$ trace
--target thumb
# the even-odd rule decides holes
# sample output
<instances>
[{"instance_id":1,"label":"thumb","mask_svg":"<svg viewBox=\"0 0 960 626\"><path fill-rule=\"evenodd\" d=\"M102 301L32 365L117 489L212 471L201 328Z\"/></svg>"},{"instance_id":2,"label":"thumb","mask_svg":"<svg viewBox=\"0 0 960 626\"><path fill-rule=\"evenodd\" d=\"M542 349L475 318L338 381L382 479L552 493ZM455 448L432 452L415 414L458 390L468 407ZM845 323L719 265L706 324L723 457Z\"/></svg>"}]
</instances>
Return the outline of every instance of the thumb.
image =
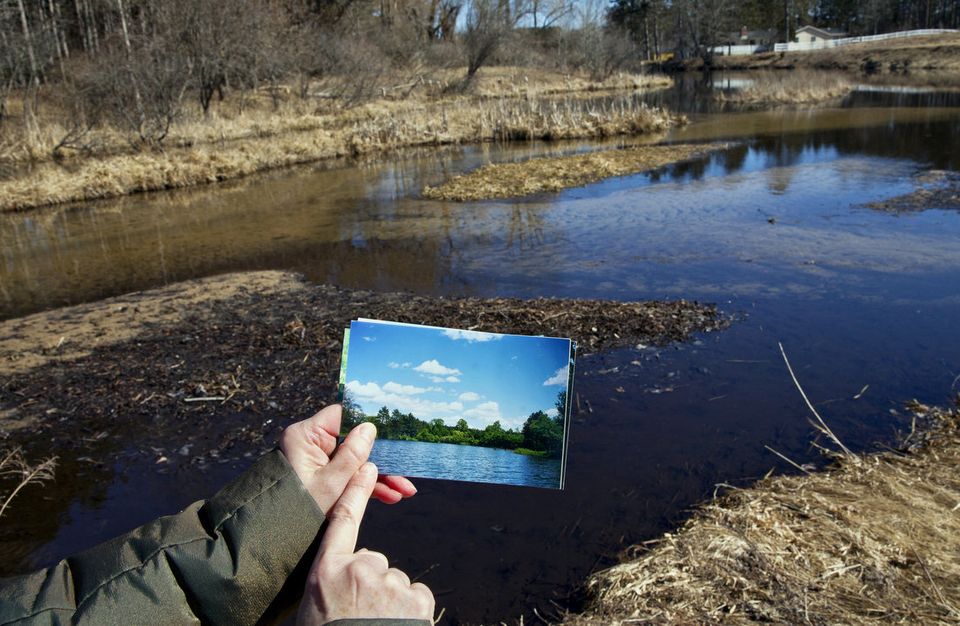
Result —
<instances>
[{"instance_id":1,"label":"thumb","mask_svg":"<svg viewBox=\"0 0 960 626\"><path fill-rule=\"evenodd\" d=\"M361 522L369 499L377 482L377 467L369 462L363 464L351 478L340 497L330 511L327 517L328 524L318 552L318 558L326 554L352 554L355 550Z\"/></svg>"}]
</instances>

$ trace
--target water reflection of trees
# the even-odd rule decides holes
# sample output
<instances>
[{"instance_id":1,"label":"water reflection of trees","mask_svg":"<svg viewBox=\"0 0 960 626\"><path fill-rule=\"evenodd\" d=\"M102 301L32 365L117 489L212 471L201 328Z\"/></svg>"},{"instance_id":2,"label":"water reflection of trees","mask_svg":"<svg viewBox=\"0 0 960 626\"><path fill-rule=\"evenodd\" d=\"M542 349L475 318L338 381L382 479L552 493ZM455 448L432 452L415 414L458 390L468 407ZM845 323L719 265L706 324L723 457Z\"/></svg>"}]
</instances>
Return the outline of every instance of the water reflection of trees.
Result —
<instances>
[{"instance_id":1,"label":"water reflection of trees","mask_svg":"<svg viewBox=\"0 0 960 626\"><path fill-rule=\"evenodd\" d=\"M800 131L756 136L710 156L668 166L649 174L652 181L672 180L677 181L698 180L709 174L721 172L729 174L748 169L769 170L770 188L778 194L787 191L793 176L790 168L801 164L838 156L855 155L910 160L935 169L960 170L960 154L954 150L953 138L960 135L960 119L944 121L897 123L893 117L889 124L851 128L826 129L813 132Z\"/></svg>"}]
</instances>

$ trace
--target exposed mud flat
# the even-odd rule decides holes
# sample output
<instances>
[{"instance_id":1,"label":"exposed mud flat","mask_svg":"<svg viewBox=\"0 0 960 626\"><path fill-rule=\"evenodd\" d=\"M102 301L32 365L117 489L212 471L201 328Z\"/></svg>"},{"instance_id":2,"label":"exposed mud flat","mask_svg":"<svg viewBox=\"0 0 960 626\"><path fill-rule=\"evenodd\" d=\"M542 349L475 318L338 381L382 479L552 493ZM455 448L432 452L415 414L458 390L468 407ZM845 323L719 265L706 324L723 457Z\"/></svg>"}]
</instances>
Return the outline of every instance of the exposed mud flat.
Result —
<instances>
[{"instance_id":1,"label":"exposed mud flat","mask_svg":"<svg viewBox=\"0 0 960 626\"><path fill-rule=\"evenodd\" d=\"M940 170L932 170L916 177L917 189L912 192L885 200L866 204L869 208L891 213L901 213L916 212L931 209L939 209L960 210L960 173Z\"/></svg>"},{"instance_id":2,"label":"exposed mud flat","mask_svg":"<svg viewBox=\"0 0 960 626\"><path fill-rule=\"evenodd\" d=\"M272 446L278 431L288 423L309 415L335 397L342 333L352 318L363 317L500 332L570 336L579 342L581 354L642 342L660 344L687 339L693 332L718 330L729 323L714 307L681 300L669 302L613 302L592 300L443 298L349 290L308 284L292 273L255 272L191 281L165 288L113 298L105 302L52 311L0 324L0 399L1 430L16 443L39 444L47 454L64 447L83 450L95 464L95 443L110 439L116 444L129 440L163 464L178 461L202 466L231 455L250 455Z\"/></svg>"},{"instance_id":3,"label":"exposed mud flat","mask_svg":"<svg viewBox=\"0 0 960 626\"><path fill-rule=\"evenodd\" d=\"M707 145L679 144L674 145L640 146L559 157L532 159L517 163L489 164L467 174L455 177L436 187L426 187L422 193L427 198L444 200L465 201L518 197L545 192L554 192L595 182L606 178L638 173L693 159L727 147L728 143Z\"/></svg>"},{"instance_id":4,"label":"exposed mud flat","mask_svg":"<svg viewBox=\"0 0 960 626\"><path fill-rule=\"evenodd\" d=\"M596 574L587 584L594 598L587 612L567 618L566 624L686 623L735 624L772 623L810 624L915 623L955 624L960 620L960 515L960 481L956 470L960 462L960 410L931 409L914 403L915 429L896 450L870 455L844 455L827 471L764 479L749 489L736 489L704 506L679 530L632 549L622 564Z\"/></svg>"}]
</instances>

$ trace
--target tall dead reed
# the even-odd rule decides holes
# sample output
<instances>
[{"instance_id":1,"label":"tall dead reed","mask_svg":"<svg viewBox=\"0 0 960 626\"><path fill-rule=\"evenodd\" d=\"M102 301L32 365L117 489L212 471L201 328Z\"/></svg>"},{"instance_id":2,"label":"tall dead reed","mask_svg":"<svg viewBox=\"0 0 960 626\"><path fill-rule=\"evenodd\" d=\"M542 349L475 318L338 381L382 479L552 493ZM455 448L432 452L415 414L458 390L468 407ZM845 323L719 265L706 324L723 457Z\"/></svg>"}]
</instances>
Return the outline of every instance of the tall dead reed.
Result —
<instances>
[{"instance_id":1,"label":"tall dead reed","mask_svg":"<svg viewBox=\"0 0 960 626\"><path fill-rule=\"evenodd\" d=\"M4 515L14 498L27 486L31 484L39 484L53 480L56 461L55 457L49 458L37 464L31 464L24 456L22 449L17 447L0 452L0 478L12 479L14 485L8 490L0 492L0 519Z\"/></svg>"}]
</instances>

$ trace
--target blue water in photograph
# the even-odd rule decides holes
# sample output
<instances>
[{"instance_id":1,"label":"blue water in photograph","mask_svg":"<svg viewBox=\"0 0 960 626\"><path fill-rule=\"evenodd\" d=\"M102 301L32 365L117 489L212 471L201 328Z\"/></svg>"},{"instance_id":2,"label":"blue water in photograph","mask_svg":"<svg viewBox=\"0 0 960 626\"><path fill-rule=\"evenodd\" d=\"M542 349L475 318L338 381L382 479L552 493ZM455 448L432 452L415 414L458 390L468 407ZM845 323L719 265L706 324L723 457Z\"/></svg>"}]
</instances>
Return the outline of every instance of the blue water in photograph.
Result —
<instances>
[{"instance_id":1,"label":"blue water in photograph","mask_svg":"<svg viewBox=\"0 0 960 626\"><path fill-rule=\"evenodd\" d=\"M536 487L560 488L561 460L522 455L508 450L475 446L396 440L377 440L370 458L377 465L380 472L388 474L402 473L407 476L494 483Z\"/></svg>"}]
</instances>

